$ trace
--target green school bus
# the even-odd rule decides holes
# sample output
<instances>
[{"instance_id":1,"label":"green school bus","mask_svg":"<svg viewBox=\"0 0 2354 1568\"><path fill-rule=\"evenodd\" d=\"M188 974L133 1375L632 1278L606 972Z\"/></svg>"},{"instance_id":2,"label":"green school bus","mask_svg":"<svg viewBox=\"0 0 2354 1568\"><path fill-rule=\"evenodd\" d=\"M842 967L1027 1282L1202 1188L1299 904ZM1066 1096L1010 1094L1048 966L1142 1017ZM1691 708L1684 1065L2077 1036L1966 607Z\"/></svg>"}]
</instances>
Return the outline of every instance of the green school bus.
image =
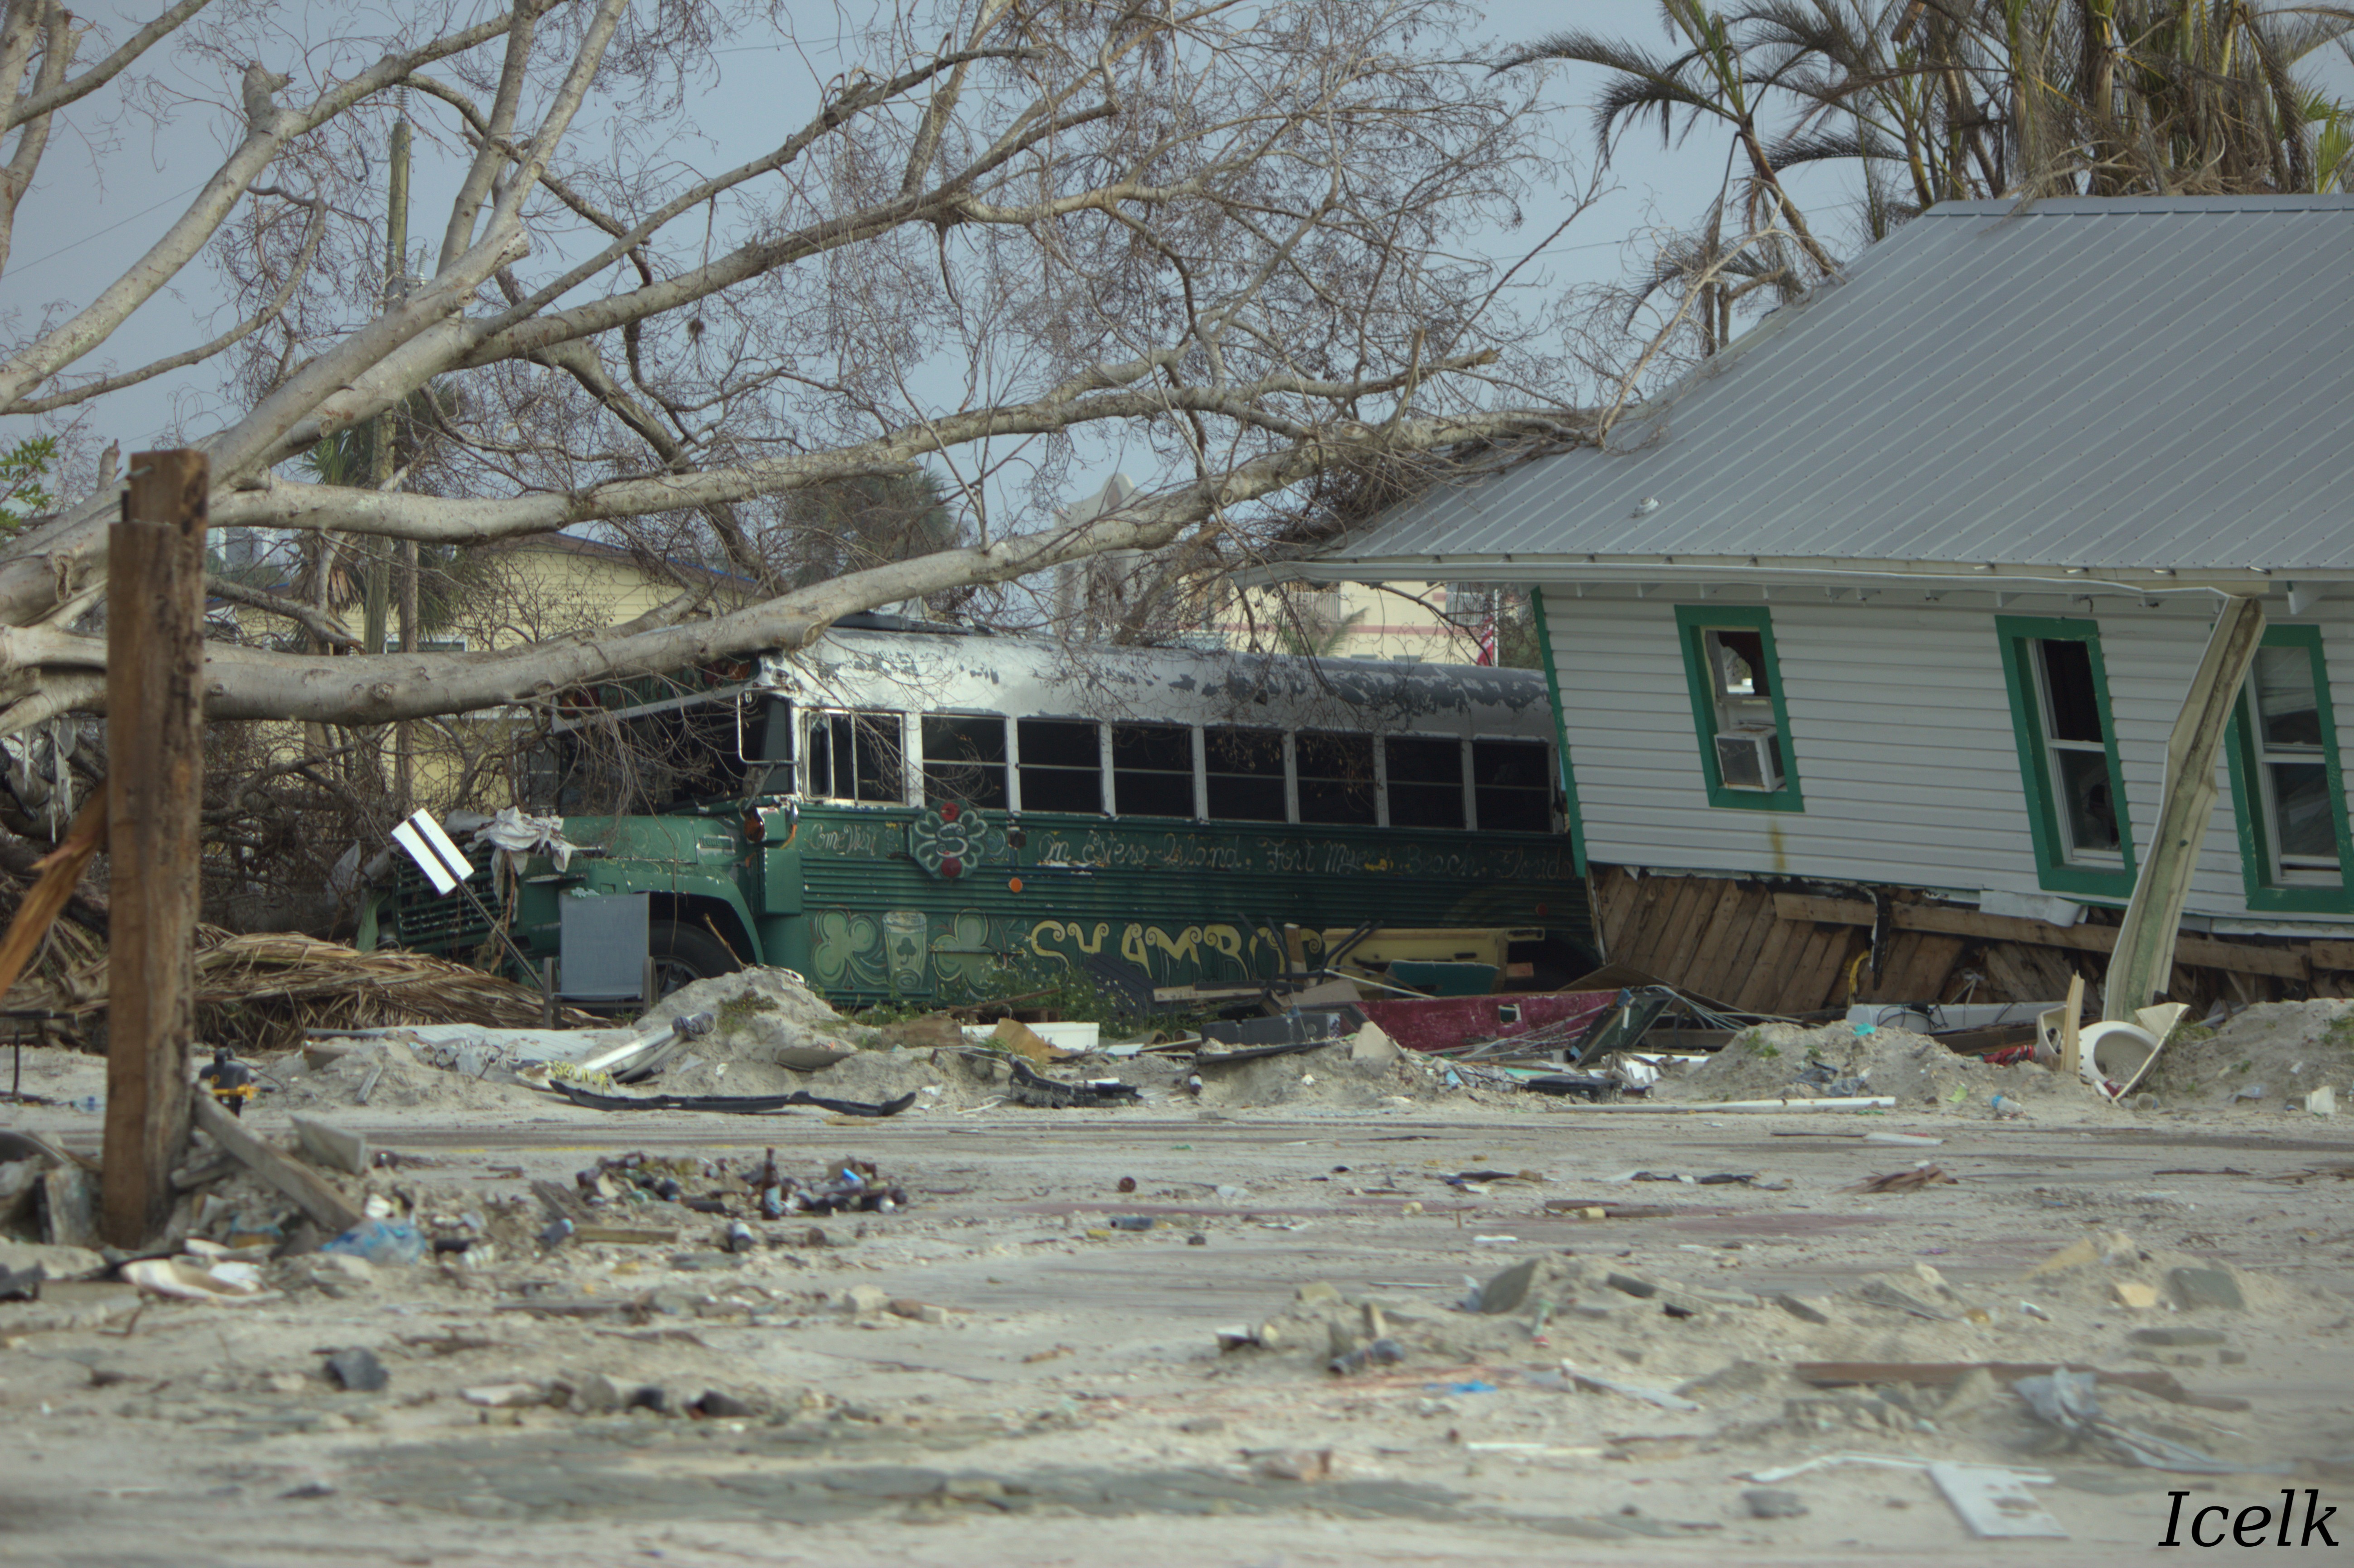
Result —
<instances>
[{"instance_id":1,"label":"green school bus","mask_svg":"<svg viewBox=\"0 0 2354 1568\"><path fill-rule=\"evenodd\" d=\"M1537 982L1571 977L1591 958L1587 901L1568 828L1545 679L1529 671L1066 644L869 616L838 627L801 654L763 656L737 680L568 715L523 777L525 809L560 818L571 855L473 853L480 900L535 963L557 952L564 900L645 895L662 989L755 962L797 969L838 1005L973 1001L1045 970L1078 969L1136 1001L1181 1002L1274 978L1317 932L1362 927L1511 927ZM376 942L497 964L504 952L473 900L438 896L402 862L369 910ZM461 842L483 820L454 816L446 825Z\"/></svg>"}]
</instances>

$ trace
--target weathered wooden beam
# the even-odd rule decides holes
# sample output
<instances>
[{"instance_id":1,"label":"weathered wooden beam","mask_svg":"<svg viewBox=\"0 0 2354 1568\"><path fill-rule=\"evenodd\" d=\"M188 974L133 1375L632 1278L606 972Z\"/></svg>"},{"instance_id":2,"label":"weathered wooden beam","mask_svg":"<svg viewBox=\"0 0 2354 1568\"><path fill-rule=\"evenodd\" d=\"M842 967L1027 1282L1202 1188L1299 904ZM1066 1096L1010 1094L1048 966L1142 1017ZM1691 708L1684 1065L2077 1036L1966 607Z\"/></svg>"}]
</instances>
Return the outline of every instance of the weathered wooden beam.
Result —
<instances>
[{"instance_id":1,"label":"weathered wooden beam","mask_svg":"<svg viewBox=\"0 0 2354 1568\"><path fill-rule=\"evenodd\" d=\"M196 450L133 454L120 521L111 529L108 610L108 801L110 846L109 1057L101 1182L102 1229L110 1242L128 1249L142 1246L166 1226L174 1197L170 1178L188 1141L193 998L192 946L199 903L204 548L209 484L208 459Z\"/></svg>"},{"instance_id":2,"label":"weathered wooden beam","mask_svg":"<svg viewBox=\"0 0 2354 1568\"><path fill-rule=\"evenodd\" d=\"M195 1122L226 1152L252 1171L257 1177L295 1203L311 1219L332 1235L340 1234L361 1223L364 1215L342 1192L307 1166L269 1146L207 1096L196 1096L193 1099Z\"/></svg>"},{"instance_id":3,"label":"weathered wooden beam","mask_svg":"<svg viewBox=\"0 0 2354 1568\"><path fill-rule=\"evenodd\" d=\"M1892 910L1896 928L2106 954L2114 949L2118 927L2099 925L2063 927L2025 917L1992 916L1970 909L1899 904ZM2245 945L2183 936L2177 940L2175 958L2180 963L2303 980L2308 972L2305 955L2294 947ZM1776 916L1785 921L1869 927L1874 918L1873 906L1866 901L1778 893L1774 899ZM2354 944L2334 944L2349 951L2344 956L2354 959Z\"/></svg>"},{"instance_id":4,"label":"weathered wooden beam","mask_svg":"<svg viewBox=\"0 0 2354 1568\"><path fill-rule=\"evenodd\" d=\"M2182 909L2217 797L2216 768L2224 736L2264 633L2265 613L2262 601L2253 597L2227 597L2170 734L2158 817L2126 911L2103 990L2104 1013L2109 1021L2130 1022L2166 985L2175 962Z\"/></svg>"}]
</instances>

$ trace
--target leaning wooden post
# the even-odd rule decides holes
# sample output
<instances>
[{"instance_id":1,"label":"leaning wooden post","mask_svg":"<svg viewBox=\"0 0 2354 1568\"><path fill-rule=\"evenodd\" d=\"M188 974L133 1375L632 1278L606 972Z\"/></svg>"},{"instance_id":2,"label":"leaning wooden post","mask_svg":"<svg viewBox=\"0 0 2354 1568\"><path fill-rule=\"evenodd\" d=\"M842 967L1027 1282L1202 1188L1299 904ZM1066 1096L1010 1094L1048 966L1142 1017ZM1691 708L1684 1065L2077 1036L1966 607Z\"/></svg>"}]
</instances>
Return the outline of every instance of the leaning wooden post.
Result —
<instances>
[{"instance_id":1,"label":"leaning wooden post","mask_svg":"<svg viewBox=\"0 0 2354 1568\"><path fill-rule=\"evenodd\" d=\"M2265 607L2254 597L2233 597L2223 606L2170 735L2159 815L2118 932L2105 981L2104 1015L2106 1020L2130 1022L2168 982L2190 876L2217 799L2216 768L2233 707L2238 704L2265 630Z\"/></svg>"},{"instance_id":2,"label":"leaning wooden post","mask_svg":"<svg viewBox=\"0 0 2354 1568\"><path fill-rule=\"evenodd\" d=\"M104 1234L117 1246L140 1247L164 1229L172 1209L170 1176L189 1139L194 936L199 904L205 531L207 520L209 461L201 452L183 450L133 455L121 519L111 530L108 631L108 803L111 842L108 1083L101 1186Z\"/></svg>"}]
</instances>

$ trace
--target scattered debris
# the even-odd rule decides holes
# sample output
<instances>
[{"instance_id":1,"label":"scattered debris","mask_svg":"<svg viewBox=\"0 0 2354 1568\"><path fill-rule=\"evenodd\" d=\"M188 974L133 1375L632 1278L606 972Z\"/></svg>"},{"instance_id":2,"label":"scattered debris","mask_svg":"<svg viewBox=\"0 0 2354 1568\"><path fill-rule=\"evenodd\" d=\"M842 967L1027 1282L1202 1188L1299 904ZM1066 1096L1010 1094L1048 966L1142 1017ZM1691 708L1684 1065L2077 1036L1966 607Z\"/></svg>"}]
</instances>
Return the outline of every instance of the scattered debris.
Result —
<instances>
[{"instance_id":1,"label":"scattered debris","mask_svg":"<svg viewBox=\"0 0 2354 1568\"><path fill-rule=\"evenodd\" d=\"M685 1096L668 1094L625 1096L599 1094L564 1081L551 1081L548 1087L574 1104L600 1111L638 1110L683 1110L745 1115L767 1115L797 1106L813 1107L841 1115L881 1118L897 1115L914 1106L918 1096L913 1091L882 1105L818 1097L802 1090L778 1096Z\"/></svg>"},{"instance_id":2,"label":"scattered debris","mask_svg":"<svg viewBox=\"0 0 2354 1568\"><path fill-rule=\"evenodd\" d=\"M364 1174L374 1165L368 1142L364 1137L309 1118L297 1117L290 1118L304 1157L323 1167L355 1175Z\"/></svg>"},{"instance_id":3,"label":"scattered debris","mask_svg":"<svg viewBox=\"0 0 2354 1568\"><path fill-rule=\"evenodd\" d=\"M1741 1499L1750 1517L1760 1520L1787 1519L1806 1516L1810 1510L1795 1492L1768 1489L1753 1489L1741 1492Z\"/></svg>"},{"instance_id":4,"label":"scattered debris","mask_svg":"<svg viewBox=\"0 0 2354 1568\"><path fill-rule=\"evenodd\" d=\"M413 1225L374 1218L361 1222L322 1245L322 1253L352 1256L373 1265L408 1265L421 1261L427 1251L426 1240Z\"/></svg>"},{"instance_id":5,"label":"scattered debris","mask_svg":"<svg viewBox=\"0 0 2354 1568\"><path fill-rule=\"evenodd\" d=\"M1973 1535L1981 1538L2068 1538L2068 1531L2028 1492L2029 1476L2008 1467L1934 1460L1925 1467L1929 1478Z\"/></svg>"},{"instance_id":6,"label":"scattered debris","mask_svg":"<svg viewBox=\"0 0 2354 1568\"><path fill-rule=\"evenodd\" d=\"M0 1302L35 1301L39 1299L41 1285L47 1277L46 1268L37 1263L22 1269L13 1269L0 1266Z\"/></svg>"},{"instance_id":7,"label":"scattered debris","mask_svg":"<svg viewBox=\"0 0 2354 1568\"><path fill-rule=\"evenodd\" d=\"M1020 1059L1009 1058L1007 1063L1011 1075L1010 1097L1019 1104L1042 1108L1107 1107L1138 1103L1140 1097L1138 1088L1119 1080L1098 1079L1070 1085L1035 1073Z\"/></svg>"},{"instance_id":8,"label":"scattered debris","mask_svg":"<svg viewBox=\"0 0 2354 1568\"><path fill-rule=\"evenodd\" d=\"M241 1117L248 1102L258 1093L259 1086L253 1069L235 1058L233 1051L227 1045L216 1046L211 1062L198 1071L197 1077L217 1102L233 1116Z\"/></svg>"},{"instance_id":9,"label":"scattered debris","mask_svg":"<svg viewBox=\"0 0 2354 1568\"><path fill-rule=\"evenodd\" d=\"M346 1391L369 1393L381 1391L388 1385L389 1374L374 1353L363 1347L349 1347L326 1355L323 1367L329 1379Z\"/></svg>"},{"instance_id":10,"label":"scattered debris","mask_svg":"<svg viewBox=\"0 0 2354 1568\"><path fill-rule=\"evenodd\" d=\"M2057 1369L2049 1374L2020 1379L2012 1386L2037 1417L2070 1438L2090 1446L2116 1461L2162 1470L2203 1474L2288 1474L2296 1467L2290 1465L2247 1465L2223 1461L2175 1440L2105 1419L2096 1396L2096 1373Z\"/></svg>"},{"instance_id":11,"label":"scattered debris","mask_svg":"<svg viewBox=\"0 0 2354 1568\"><path fill-rule=\"evenodd\" d=\"M211 1262L193 1256L138 1260L123 1265L119 1273L125 1281L150 1294L188 1300L249 1304L275 1298L279 1293L269 1289L257 1265L242 1262Z\"/></svg>"},{"instance_id":12,"label":"scattered debris","mask_svg":"<svg viewBox=\"0 0 2354 1568\"><path fill-rule=\"evenodd\" d=\"M1915 1191L1927 1186L1941 1184L1957 1184L1957 1179L1946 1173L1938 1166L1925 1164L1912 1169L1876 1176L1845 1187L1844 1191L1872 1193L1888 1193Z\"/></svg>"}]
</instances>

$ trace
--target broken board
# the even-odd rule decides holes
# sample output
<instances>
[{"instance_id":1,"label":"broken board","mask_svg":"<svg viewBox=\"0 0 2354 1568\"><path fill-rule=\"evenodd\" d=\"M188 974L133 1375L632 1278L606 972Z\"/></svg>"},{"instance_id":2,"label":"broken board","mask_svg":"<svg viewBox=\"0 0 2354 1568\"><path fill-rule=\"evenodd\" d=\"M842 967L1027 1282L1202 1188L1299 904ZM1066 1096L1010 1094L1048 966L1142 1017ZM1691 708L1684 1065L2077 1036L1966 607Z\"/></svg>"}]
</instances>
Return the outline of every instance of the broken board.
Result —
<instances>
[{"instance_id":1,"label":"broken board","mask_svg":"<svg viewBox=\"0 0 2354 1568\"><path fill-rule=\"evenodd\" d=\"M1981 1539L2013 1538L2068 1539L2068 1531L2029 1491L2021 1473L2003 1467L1934 1461L1927 1466L1928 1476L1971 1533Z\"/></svg>"}]
</instances>

